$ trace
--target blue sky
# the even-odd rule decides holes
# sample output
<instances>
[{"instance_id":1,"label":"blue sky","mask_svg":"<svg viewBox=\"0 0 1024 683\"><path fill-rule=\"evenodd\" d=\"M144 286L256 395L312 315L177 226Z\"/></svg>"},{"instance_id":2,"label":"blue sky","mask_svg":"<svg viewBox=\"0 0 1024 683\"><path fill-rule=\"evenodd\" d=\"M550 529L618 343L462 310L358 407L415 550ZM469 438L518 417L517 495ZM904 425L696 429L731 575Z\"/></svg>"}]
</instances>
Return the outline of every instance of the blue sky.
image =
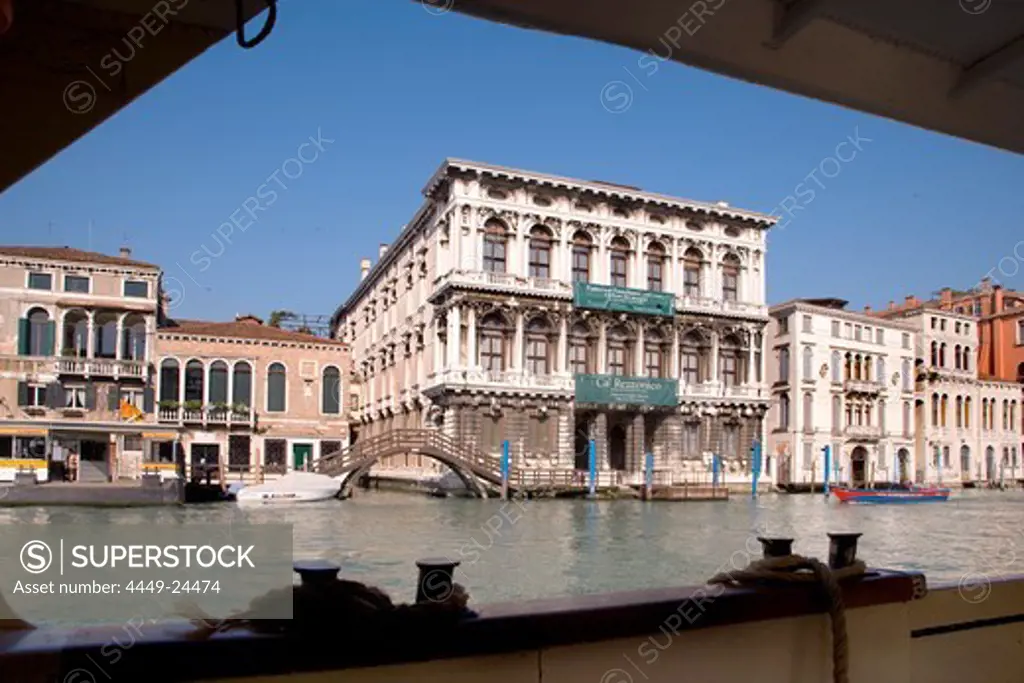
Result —
<instances>
[{"instance_id":1,"label":"blue sky","mask_svg":"<svg viewBox=\"0 0 1024 683\"><path fill-rule=\"evenodd\" d=\"M657 192L771 212L790 195L794 219L768 239L768 290L771 303L799 296L839 296L859 307L950 286L969 287L1005 259L997 278L1010 287L1023 286L1014 254L1024 213L1024 158L911 127L669 63L657 64L635 51L491 24L452 13L438 15L407 1L347 0L343 2L284 2L276 30L262 46L245 52L230 37L0 196L0 242L66 245L114 253L126 238L137 257L159 263L181 292L174 316L217 319L278 309L329 314L353 290L361 256L376 256L378 243L392 240L419 205L421 187L443 158L453 156L569 176L630 184ZM216 255L221 248L211 236L275 171L318 131L333 142L302 150L314 162L283 169L294 176L269 207L216 258L202 259L204 245ZM826 162L851 135L862 141L838 150L845 162Z\"/></svg>"}]
</instances>

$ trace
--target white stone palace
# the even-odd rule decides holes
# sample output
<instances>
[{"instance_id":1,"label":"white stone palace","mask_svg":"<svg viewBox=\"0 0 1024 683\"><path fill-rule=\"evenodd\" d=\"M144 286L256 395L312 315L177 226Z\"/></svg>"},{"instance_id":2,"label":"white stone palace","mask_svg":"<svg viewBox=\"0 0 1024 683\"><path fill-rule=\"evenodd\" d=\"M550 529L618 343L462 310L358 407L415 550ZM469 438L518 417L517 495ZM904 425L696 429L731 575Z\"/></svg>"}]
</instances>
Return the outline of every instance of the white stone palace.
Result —
<instances>
[{"instance_id":1,"label":"white stone palace","mask_svg":"<svg viewBox=\"0 0 1024 683\"><path fill-rule=\"evenodd\" d=\"M462 444L495 455L508 439L515 468L575 471L588 469L588 441L595 440L599 471L640 472L646 453L654 453L656 469L695 482L709 479L712 453L720 454L729 482L749 481L751 443L763 437L763 418L769 403L764 364L766 232L775 218L717 203L689 201L604 182L584 181L452 159L443 163L424 188L425 201L392 245L382 245L377 264L364 260L361 284L332 317L332 334L351 345L355 381L361 386L355 438L368 438L396 428L439 429ZM414 455L396 464L421 465Z\"/></svg>"}]
</instances>

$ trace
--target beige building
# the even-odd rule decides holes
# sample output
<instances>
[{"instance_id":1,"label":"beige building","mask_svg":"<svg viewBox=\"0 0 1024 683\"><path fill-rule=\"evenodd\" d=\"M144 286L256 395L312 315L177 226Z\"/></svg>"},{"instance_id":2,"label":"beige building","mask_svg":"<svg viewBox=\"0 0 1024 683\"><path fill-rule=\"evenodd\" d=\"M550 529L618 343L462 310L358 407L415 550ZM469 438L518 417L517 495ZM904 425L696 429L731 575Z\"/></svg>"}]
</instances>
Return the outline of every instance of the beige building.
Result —
<instances>
[{"instance_id":1,"label":"beige building","mask_svg":"<svg viewBox=\"0 0 1024 683\"><path fill-rule=\"evenodd\" d=\"M376 265L364 260L362 282L332 318L335 337L351 344L354 370L363 390L358 414L361 440L398 428L438 429L466 447L496 455L508 440L514 468L570 472L588 468L588 442L595 441L598 470L638 476L647 453L654 454L657 469L696 479L710 475L712 452L722 456L730 480L749 480L751 445L760 436L769 397L763 369L763 331L768 318L765 303L765 235L772 217L718 203L695 202L608 183L584 181L459 160L447 160L424 188L425 201L392 246L382 245Z\"/></svg>"},{"instance_id":2,"label":"beige building","mask_svg":"<svg viewBox=\"0 0 1024 683\"><path fill-rule=\"evenodd\" d=\"M106 481L136 474L149 442L175 438L176 430L156 424L151 368L157 317L160 271L157 266L134 260L126 248L117 257L67 248L41 247L0 247L0 481L12 481L18 472L34 472L38 481L62 477L67 456L74 453L80 462L79 479L85 481Z\"/></svg>"},{"instance_id":3,"label":"beige building","mask_svg":"<svg viewBox=\"0 0 1024 683\"><path fill-rule=\"evenodd\" d=\"M180 428L182 435L181 448L194 475L206 468L226 467L231 478L307 469L322 455L340 450L348 444L348 351L345 343L267 326L255 316L242 316L232 322L168 321L157 331L157 411L159 424ZM172 444L161 446L158 459L172 460Z\"/></svg>"}]
</instances>

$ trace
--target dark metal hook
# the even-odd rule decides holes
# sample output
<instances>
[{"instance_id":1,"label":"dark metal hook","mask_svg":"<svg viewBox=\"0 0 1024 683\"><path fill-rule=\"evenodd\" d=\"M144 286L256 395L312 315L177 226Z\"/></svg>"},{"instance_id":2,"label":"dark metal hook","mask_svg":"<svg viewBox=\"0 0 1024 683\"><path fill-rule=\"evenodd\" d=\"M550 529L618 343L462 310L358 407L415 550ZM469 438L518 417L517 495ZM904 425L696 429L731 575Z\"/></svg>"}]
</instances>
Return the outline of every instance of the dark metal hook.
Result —
<instances>
[{"instance_id":1,"label":"dark metal hook","mask_svg":"<svg viewBox=\"0 0 1024 683\"><path fill-rule=\"evenodd\" d=\"M277 0L262 0L266 3L268 10L268 15L264 25L257 35L251 39L247 39L245 36L244 0L235 0L236 10L236 36L239 46L245 49L250 49L256 47L266 39L273 29L276 22L277 14Z\"/></svg>"}]
</instances>

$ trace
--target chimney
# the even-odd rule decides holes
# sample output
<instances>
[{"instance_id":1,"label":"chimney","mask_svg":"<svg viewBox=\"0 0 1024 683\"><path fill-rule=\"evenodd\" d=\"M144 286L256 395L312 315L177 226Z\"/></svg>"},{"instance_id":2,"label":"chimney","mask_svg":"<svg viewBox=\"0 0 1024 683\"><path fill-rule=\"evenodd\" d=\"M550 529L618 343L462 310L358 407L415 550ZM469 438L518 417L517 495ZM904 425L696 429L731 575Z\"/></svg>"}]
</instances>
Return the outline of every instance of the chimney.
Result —
<instances>
[{"instance_id":1,"label":"chimney","mask_svg":"<svg viewBox=\"0 0 1024 683\"><path fill-rule=\"evenodd\" d=\"M236 316L235 321L238 322L250 325L260 326L264 324L262 319L252 314L244 314Z\"/></svg>"},{"instance_id":2,"label":"chimney","mask_svg":"<svg viewBox=\"0 0 1024 683\"><path fill-rule=\"evenodd\" d=\"M371 268L371 262L369 258L365 258L360 261L361 280L365 280L369 273Z\"/></svg>"},{"instance_id":3,"label":"chimney","mask_svg":"<svg viewBox=\"0 0 1024 683\"><path fill-rule=\"evenodd\" d=\"M388 244L384 243L380 243L379 248L379 259L383 259L386 254L388 250Z\"/></svg>"},{"instance_id":4,"label":"chimney","mask_svg":"<svg viewBox=\"0 0 1024 683\"><path fill-rule=\"evenodd\" d=\"M904 304L909 307L915 306L917 303L917 298L913 295L906 295Z\"/></svg>"},{"instance_id":5,"label":"chimney","mask_svg":"<svg viewBox=\"0 0 1024 683\"><path fill-rule=\"evenodd\" d=\"M870 304L868 304L864 306L864 312L866 313L870 313L872 312L872 308Z\"/></svg>"},{"instance_id":6,"label":"chimney","mask_svg":"<svg viewBox=\"0 0 1024 683\"><path fill-rule=\"evenodd\" d=\"M127 259L131 258L132 252L131 248L127 246L121 246L119 252L119 257Z\"/></svg>"},{"instance_id":7,"label":"chimney","mask_svg":"<svg viewBox=\"0 0 1024 683\"><path fill-rule=\"evenodd\" d=\"M1001 284L997 284L993 287L994 297L994 309L991 313L1000 313L1004 311L1004 291Z\"/></svg>"},{"instance_id":8,"label":"chimney","mask_svg":"<svg viewBox=\"0 0 1024 683\"><path fill-rule=\"evenodd\" d=\"M896 309L896 305L894 301L890 300L888 303L888 310L892 311Z\"/></svg>"},{"instance_id":9,"label":"chimney","mask_svg":"<svg viewBox=\"0 0 1024 683\"><path fill-rule=\"evenodd\" d=\"M948 287L945 287L940 290L940 310L951 310L952 306L952 289Z\"/></svg>"},{"instance_id":10,"label":"chimney","mask_svg":"<svg viewBox=\"0 0 1024 683\"><path fill-rule=\"evenodd\" d=\"M981 289L984 291L990 291L992 288L992 281L991 277L987 276L981 279Z\"/></svg>"}]
</instances>

